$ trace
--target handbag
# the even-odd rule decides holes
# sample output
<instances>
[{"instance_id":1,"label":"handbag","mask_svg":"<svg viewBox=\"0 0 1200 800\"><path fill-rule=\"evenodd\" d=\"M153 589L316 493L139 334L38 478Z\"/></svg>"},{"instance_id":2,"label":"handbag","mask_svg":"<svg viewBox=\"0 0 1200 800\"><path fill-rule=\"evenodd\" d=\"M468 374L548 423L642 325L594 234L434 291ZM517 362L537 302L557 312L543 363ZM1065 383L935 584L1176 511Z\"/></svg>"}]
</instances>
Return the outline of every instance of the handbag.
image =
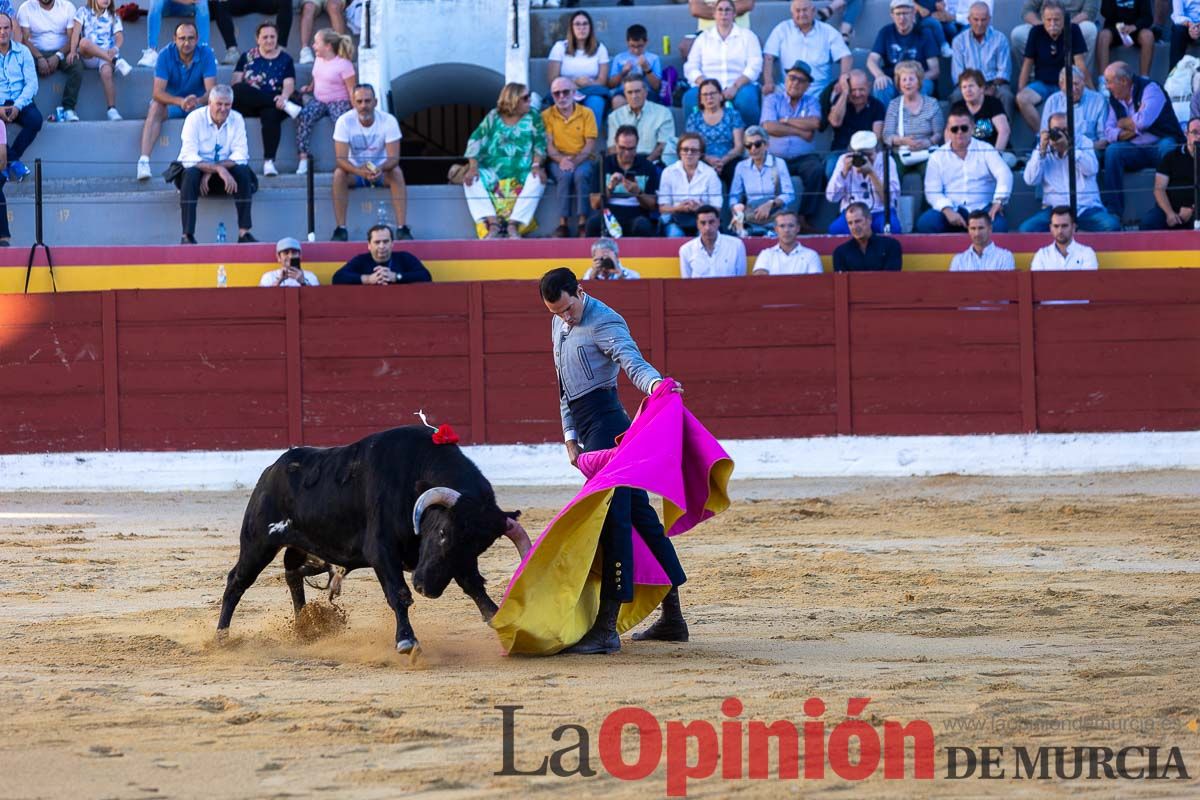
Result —
<instances>
[{"instance_id":1,"label":"handbag","mask_svg":"<svg viewBox=\"0 0 1200 800\"><path fill-rule=\"evenodd\" d=\"M928 160L930 154L928 149L913 152L908 146L903 146L897 149L897 157L901 164L906 167L914 166L922 163ZM904 130L904 119L905 111L903 97L899 98L898 117L898 134L901 138L905 135Z\"/></svg>"},{"instance_id":2,"label":"handbag","mask_svg":"<svg viewBox=\"0 0 1200 800\"><path fill-rule=\"evenodd\" d=\"M161 175L166 183L175 185L178 190L184 170L181 162L176 160L171 162Z\"/></svg>"}]
</instances>

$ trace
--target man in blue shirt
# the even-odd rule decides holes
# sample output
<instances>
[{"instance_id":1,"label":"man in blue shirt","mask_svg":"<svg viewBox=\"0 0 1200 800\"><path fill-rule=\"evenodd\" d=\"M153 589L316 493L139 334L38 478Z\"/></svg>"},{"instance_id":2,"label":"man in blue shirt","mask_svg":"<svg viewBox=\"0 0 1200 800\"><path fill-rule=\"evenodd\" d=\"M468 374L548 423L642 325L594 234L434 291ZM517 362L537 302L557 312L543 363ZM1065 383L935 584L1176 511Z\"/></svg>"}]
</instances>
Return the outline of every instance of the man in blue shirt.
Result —
<instances>
[{"instance_id":1,"label":"man in blue shirt","mask_svg":"<svg viewBox=\"0 0 1200 800\"><path fill-rule=\"evenodd\" d=\"M404 251L393 251L394 238L391 226L379 223L368 230L368 253L357 255L336 271L332 280L332 284L367 285L384 285L429 282L433 279L423 263L415 256Z\"/></svg>"},{"instance_id":2,"label":"man in blue shirt","mask_svg":"<svg viewBox=\"0 0 1200 800\"><path fill-rule=\"evenodd\" d=\"M174 32L174 41L160 52L156 63L152 98L143 128L140 155L137 165L137 180L147 180L151 177L150 154L160 134L163 121L168 118L182 118L199 106L207 104L209 91L216 85L217 65L213 51L206 45L199 45L195 22L185 21L177 25Z\"/></svg>"},{"instance_id":3,"label":"man in blue shirt","mask_svg":"<svg viewBox=\"0 0 1200 800\"><path fill-rule=\"evenodd\" d=\"M810 221L819 212L825 182L823 158L816 150L812 140L821 125L820 100L807 92L812 80L812 69L805 61L797 61L787 69L784 92L778 91L764 98L762 116L762 127L771 137L769 148L772 155L785 160L789 173L802 179L803 191L797 210L801 234L816 232Z\"/></svg>"},{"instance_id":4,"label":"man in blue shirt","mask_svg":"<svg viewBox=\"0 0 1200 800\"><path fill-rule=\"evenodd\" d=\"M886 236L872 234L870 211L863 202L855 202L845 209L845 218L851 234L851 240L837 247L833 254L833 268L835 272L864 271L900 271L902 267L902 252L900 244L897 240Z\"/></svg>"},{"instance_id":5,"label":"man in blue shirt","mask_svg":"<svg viewBox=\"0 0 1200 800\"><path fill-rule=\"evenodd\" d=\"M894 83L894 70L897 63L909 60L916 60L926 66L925 77L922 86L922 93L932 97L939 73L939 49L932 34L927 28L916 28L914 0L891 0L890 5L893 24L882 27L877 35L867 62L868 69L874 78L874 95L886 106L898 93Z\"/></svg>"},{"instance_id":6,"label":"man in blue shirt","mask_svg":"<svg viewBox=\"0 0 1200 800\"><path fill-rule=\"evenodd\" d=\"M8 148L9 165L6 173L10 180L20 181L29 174L28 168L19 161L20 157L36 137L43 124L43 118L33 101L38 89L38 80L33 58L28 48L17 42L12 41L13 21L9 15L0 13L0 104L0 123L16 123L23 129Z\"/></svg>"}]
</instances>

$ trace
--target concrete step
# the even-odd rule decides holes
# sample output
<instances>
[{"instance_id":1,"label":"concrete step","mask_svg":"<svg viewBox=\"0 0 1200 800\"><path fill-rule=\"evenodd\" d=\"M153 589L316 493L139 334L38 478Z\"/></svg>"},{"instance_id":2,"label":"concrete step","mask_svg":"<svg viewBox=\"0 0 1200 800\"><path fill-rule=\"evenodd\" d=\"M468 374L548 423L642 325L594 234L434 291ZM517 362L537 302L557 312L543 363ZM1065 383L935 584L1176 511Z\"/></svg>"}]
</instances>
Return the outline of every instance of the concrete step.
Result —
<instances>
[{"instance_id":1,"label":"concrete step","mask_svg":"<svg viewBox=\"0 0 1200 800\"><path fill-rule=\"evenodd\" d=\"M148 45L148 17L143 16L135 23L124 23L124 42L122 53L133 64ZM276 15L250 14L233 18L238 48L244 52L255 44L255 29L260 22L269 19L274 20ZM301 47L312 42L299 42L300 12L295 10L286 50L298 59ZM170 43L175 25L179 22L190 18L165 16L157 41L159 49ZM224 53L226 46L219 32L213 14L208 39L218 58ZM313 32L329 26L328 16L321 12L314 21ZM141 6L146 9L150 3L142 1Z\"/></svg>"},{"instance_id":2,"label":"concrete step","mask_svg":"<svg viewBox=\"0 0 1200 800\"><path fill-rule=\"evenodd\" d=\"M142 121L126 120L118 122L47 123L21 159L32 169L35 158L42 158L45 177L49 179L132 177L140 151ZM152 167L157 175L178 157L183 120L169 120L164 125L151 155ZM332 171L334 164L332 137L334 123L325 117L315 126L312 147L316 164L320 171ZM295 140L296 123L285 119L276 163L280 171L294 171L298 162ZM263 156L260 120L252 118L246 120L251 163L256 171L260 171ZM103 141L103 147L88 146Z\"/></svg>"}]
</instances>

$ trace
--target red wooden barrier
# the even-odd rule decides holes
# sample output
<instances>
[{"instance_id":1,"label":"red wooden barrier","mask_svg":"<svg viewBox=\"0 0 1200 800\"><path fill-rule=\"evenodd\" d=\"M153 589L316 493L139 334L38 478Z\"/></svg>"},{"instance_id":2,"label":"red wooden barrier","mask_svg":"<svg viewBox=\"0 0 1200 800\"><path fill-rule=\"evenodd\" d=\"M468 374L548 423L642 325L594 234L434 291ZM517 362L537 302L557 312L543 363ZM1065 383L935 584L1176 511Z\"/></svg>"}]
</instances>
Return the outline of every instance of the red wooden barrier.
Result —
<instances>
[{"instance_id":1,"label":"red wooden barrier","mask_svg":"<svg viewBox=\"0 0 1200 800\"><path fill-rule=\"evenodd\" d=\"M689 406L720 436L749 438L845 434L938 434L1190 429L1200 427L1200 270L1138 270L1091 273L867 274L700 281L652 280L588 285L588 290L623 313L648 359L685 382ZM335 445L388 426L413 423L418 409L458 430L464 441L499 443L557 441L559 424L550 346L550 320L531 281L424 285L380 290L373 287L327 287L316 290L178 290L0 296L0 452L280 448L296 443ZM632 410L640 400L637 391L622 379L622 398Z\"/></svg>"}]
</instances>

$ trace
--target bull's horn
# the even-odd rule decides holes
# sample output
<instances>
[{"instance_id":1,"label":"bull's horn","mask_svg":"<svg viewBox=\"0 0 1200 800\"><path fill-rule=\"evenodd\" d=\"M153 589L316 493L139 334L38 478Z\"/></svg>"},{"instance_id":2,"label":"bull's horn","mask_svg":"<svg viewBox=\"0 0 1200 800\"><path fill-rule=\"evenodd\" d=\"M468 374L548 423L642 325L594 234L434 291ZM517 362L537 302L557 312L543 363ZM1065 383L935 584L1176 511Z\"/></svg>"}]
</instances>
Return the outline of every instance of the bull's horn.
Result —
<instances>
[{"instance_id":1,"label":"bull's horn","mask_svg":"<svg viewBox=\"0 0 1200 800\"><path fill-rule=\"evenodd\" d=\"M520 557L523 561L532 546L526 531L520 523L513 519L509 519L504 535L512 541L519 553Z\"/></svg>"},{"instance_id":2,"label":"bull's horn","mask_svg":"<svg viewBox=\"0 0 1200 800\"><path fill-rule=\"evenodd\" d=\"M417 500L413 512L413 526L414 534L420 536L420 520L426 508L432 505L440 505L451 509L461 497L460 493L448 487L433 487L421 494Z\"/></svg>"}]
</instances>

